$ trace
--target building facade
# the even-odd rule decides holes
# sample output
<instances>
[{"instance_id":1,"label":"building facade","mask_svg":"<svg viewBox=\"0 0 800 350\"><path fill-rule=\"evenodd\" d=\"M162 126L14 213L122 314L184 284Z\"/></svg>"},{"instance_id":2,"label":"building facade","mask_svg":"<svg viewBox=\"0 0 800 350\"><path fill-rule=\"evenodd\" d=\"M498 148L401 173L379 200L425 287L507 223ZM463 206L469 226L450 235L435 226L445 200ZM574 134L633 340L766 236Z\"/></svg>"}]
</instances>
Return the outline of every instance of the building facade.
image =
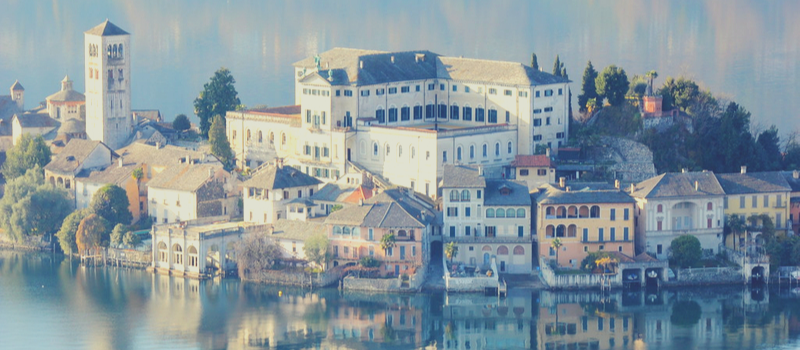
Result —
<instances>
[{"instance_id":1,"label":"building facade","mask_svg":"<svg viewBox=\"0 0 800 350\"><path fill-rule=\"evenodd\" d=\"M264 167L251 178L243 183L243 200L244 220L249 222L264 223L273 223L280 219L289 218L288 203L294 199L311 197L315 191L319 189L320 181L292 167L283 165L282 160L278 159L274 165L270 164ZM302 212L298 214L306 214Z\"/></svg>"}]
</instances>

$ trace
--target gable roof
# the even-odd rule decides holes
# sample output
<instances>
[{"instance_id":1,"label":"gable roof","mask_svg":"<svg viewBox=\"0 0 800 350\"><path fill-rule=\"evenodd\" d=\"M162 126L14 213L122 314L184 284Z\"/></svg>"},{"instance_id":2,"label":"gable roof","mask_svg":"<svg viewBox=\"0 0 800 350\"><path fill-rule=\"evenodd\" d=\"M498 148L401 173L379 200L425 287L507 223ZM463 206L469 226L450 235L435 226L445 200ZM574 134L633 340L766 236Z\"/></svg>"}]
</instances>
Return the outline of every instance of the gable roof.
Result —
<instances>
[{"instance_id":1,"label":"gable roof","mask_svg":"<svg viewBox=\"0 0 800 350\"><path fill-rule=\"evenodd\" d=\"M212 178L217 171L222 168L222 164L190 164L185 163L173 165L169 167L153 177L147 184L148 187L188 192L194 192Z\"/></svg>"},{"instance_id":2,"label":"gable roof","mask_svg":"<svg viewBox=\"0 0 800 350\"><path fill-rule=\"evenodd\" d=\"M65 90L61 90L47 97L46 100L49 102L85 102L85 96L81 93L72 89L67 89Z\"/></svg>"},{"instance_id":3,"label":"gable roof","mask_svg":"<svg viewBox=\"0 0 800 350\"><path fill-rule=\"evenodd\" d=\"M290 166L285 165L280 167L273 165L268 165L248 180L243 183L243 187L249 187L267 189L271 190L316 185L321 183L321 181Z\"/></svg>"},{"instance_id":4,"label":"gable roof","mask_svg":"<svg viewBox=\"0 0 800 350\"><path fill-rule=\"evenodd\" d=\"M800 191L800 171L799 173L797 169L793 171L783 171L782 173L787 182L790 186L793 192L797 192ZM795 177L795 174L799 175L797 176L799 177Z\"/></svg>"},{"instance_id":5,"label":"gable roof","mask_svg":"<svg viewBox=\"0 0 800 350\"><path fill-rule=\"evenodd\" d=\"M276 239L285 239L290 240L305 241L311 237L318 234L326 234L326 227L323 223L314 221L300 221L296 220L278 219L273 225L272 234L267 235L267 238Z\"/></svg>"},{"instance_id":6,"label":"gable roof","mask_svg":"<svg viewBox=\"0 0 800 350\"><path fill-rule=\"evenodd\" d=\"M11 87L11 91L23 91L25 90L23 86L20 84L18 80L15 80L15 82Z\"/></svg>"},{"instance_id":7,"label":"gable roof","mask_svg":"<svg viewBox=\"0 0 800 350\"><path fill-rule=\"evenodd\" d=\"M537 204L573 204L596 203L635 203L635 200L626 193L618 190L595 190L587 189L568 192L548 184L540 187L540 191L536 196L536 200Z\"/></svg>"},{"instance_id":8,"label":"gable roof","mask_svg":"<svg viewBox=\"0 0 800 350\"><path fill-rule=\"evenodd\" d=\"M107 19L102 23L85 32L85 34L95 35L102 36L129 35L128 33L112 23Z\"/></svg>"},{"instance_id":9,"label":"gable roof","mask_svg":"<svg viewBox=\"0 0 800 350\"><path fill-rule=\"evenodd\" d=\"M565 83L569 81L551 74L535 70L533 68L517 62L512 62L467 58L439 56L437 62L437 74L438 78L442 78L463 81L489 82L498 84L509 85L522 85L527 86L560 83Z\"/></svg>"},{"instance_id":10,"label":"gable roof","mask_svg":"<svg viewBox=\"0 0 800 350\"><path fill-rule=\"evenodd\" d=\"M551 167L551 162L550 158L546 155L516 155L514 161L512 161L511 166L520 167Z\"/></svg>"},{"instance_id":11,"label":"gable roof","mask_svg":"<svg viewBox=\"0 0 800 350\"><path fill-rule=\"evenodd\" d=\"M46 128L50 127L54 128L59 125L58 122L51 118L48 114L44 113L25 113L21 114L17 114L13 117L19 121L20 125L24 128Z\"/></svg>"},{"instance_id":12,"label":"gable roof","mask_svg":"<svg viewBox=\"0 0 800 350\"><path fill-rule=\"evenodd\" d=\"M745 194L771 192L788 192L792 190L785 177L779 172L755 172L753 173L734 173L716 174L717 178L725 193L729 195L736 194Z\"/></svg>"},{"instance_id":13,"label":"gable roof","mask_svg":"<svg viewBox=\"0 0 800 350\"><path fill-rule=\"evenodd\" d=\"M100 141L96 141L81 139L71 139L56 157L43 168L46 170L62 174L74 174L74 171L85 162L86 158L98 147L106 147L112 155L112 159L116 154L112 149Z\"/></svg>"},{"instance_id":14,"label":"gable roof","mask_svg":"<svg viewBox=\"0 0 800 350\"><path fill-rule=\"evenodd\" d=\"M442 188L481 188L486 187L486 179L478 174L478 169L463 165L444 164L443 169Z\"/></svg>"},{"instance_id":15,"label":"gable roof","mask_svg":"<svg viewBox=\"0 0 800 350\"><path fill-rule=\"evenodd\" d=\"M714 173L707 172L666 173L646 180L639 183L634 186L631 196L641 198L661 198L716 195L724 195L725 193ZM697 183L697 189L694 187Z\"/></svg>"},{"instance_id":16,"label":"gable roof","mask_svg":"<svg viewBox=\"0 0 800 350\"><path fill-rule=\"evenodd\" d=\"M362 205L349 206L332 213L325 220L326 224L352 225L365 227L386 228L423 228L428 224L436 221L435 211L412 198L402 194L400 190L394 189L383 192L371 198Z\"/></svg>"}]
</instances>

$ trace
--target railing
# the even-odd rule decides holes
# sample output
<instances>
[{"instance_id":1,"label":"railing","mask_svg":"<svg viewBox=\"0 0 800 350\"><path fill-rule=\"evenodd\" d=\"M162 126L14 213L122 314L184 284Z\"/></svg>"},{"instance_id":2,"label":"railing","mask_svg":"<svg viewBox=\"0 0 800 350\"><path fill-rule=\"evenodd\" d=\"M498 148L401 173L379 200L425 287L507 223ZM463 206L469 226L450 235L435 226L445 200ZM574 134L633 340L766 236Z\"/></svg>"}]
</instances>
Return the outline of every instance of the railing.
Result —
<instances>
[{"instance_id":1,"label":"railing","mask_svg":"<svg viewBox=\"0 0 800 350\"><path fill-rule=\"evenodd\" d=\"M523 237L513 236L496 236L492 237L478 236L461 236L451 237L444 235L444 242L471 243L528 243L532 242L533 238L532 236Z\"/></svg>"}]
</instances>

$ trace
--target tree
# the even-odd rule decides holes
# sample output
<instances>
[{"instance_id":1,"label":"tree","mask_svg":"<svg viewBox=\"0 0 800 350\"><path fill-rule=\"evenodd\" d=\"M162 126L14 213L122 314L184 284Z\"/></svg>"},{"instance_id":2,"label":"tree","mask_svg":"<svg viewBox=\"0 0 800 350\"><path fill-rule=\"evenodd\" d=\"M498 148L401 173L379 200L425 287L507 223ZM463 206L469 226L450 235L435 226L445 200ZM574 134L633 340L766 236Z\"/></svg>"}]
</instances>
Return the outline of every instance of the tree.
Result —
<instances>
[{"instance_id":1,"label":"tree","mask_svg":"<svg viewBox=\"0 0 800 350\"><path fill-rule=\"evenodd\" d=\"M363 256L359 261L359 263L362 267L367 268L375 268L379 267L382 263L378 260L373 257L369 256Z\"/></svg>"},{"instance_id":2,"label":"tree","mask_svg":"<svg viewBox=\"0 0 800 350\"><path fill-rule=\"evenodd\" d=\"M539 71L540 69L537 56L535 53L532 53L531 58L531 66L535 71Z\"/></svg>"},{"instance_id":3,"label":"tree","mask_svg":"<svg viewBox=\"0 0 800 350\"><path fill-rule=\"evenodd\" d=\"M556 266L560 266L559 263L558 259L559 251L563 244L559 237L555 237L551 242L551 248L555 250L556 256Z\"/></svg>"},{"instance_id":4,"label":"tree","mask_svg":"<svg viewBox=\"0 0 800 350\"><path fill-rule=\"evenodd\" d=\"M670 249L671 249L672 258L675 264L683 268L690 267L699 262L702 257L702 249L699 240L693 235L684 234L674 239L671 243Z\"/></svg>"},{"instance_id":5,"label":"tree","mask_svg":"<svg viewBox=\"0 0 800 350\"><path fill-rule=\"evenodd\" d=\"M244 237L236 246L237 263L239 274L242 278L247 278L259 274L264 271L273 267L281 256L280 248L265 236L265 235L254 233Z\"/></svg>"},{"instance_id":6,"label":"tree","mask_svg":"<svg viewBox=\"0 0 800 350\"><path fill-rule=\"evenodd\" d=\"M142 167L138 167L132 171L132 178L138 181L142 179L144 175L143 169Z\"/></svg>"},{"instance_id":7,"label":"tree","mask_svg":"<svg viewBox=\"0 0 800 350\"><path fill-rule=\"evenodd\" d=\"M307 239L303 247L304 254L309 261L314 263L324 270L330 257L329 250L329 240L325 234L320 233L312 236Z\"/></svg>"},{"instance_id":8,"label":"tree","mask_svg":"<svg viewBox=\"0 0 800 350\"><path fill-rule=\"evenodd\" d=\"M560 60L559 55L557 55L554 64L553 71L553 75L560 77L562 72L562 68L564 67L563 63Z\"/></svg>"},{"instance_id":9,"label":"tree","mask_svg":"<svg viewBox=\"0 0 800 350\"><path fill-rule=\"evenodd\" d=\"M241 103L238 97L238 94L234 86L235 80L227 68L223 67L216 71L208 83L204 84L204 88L194 102L195 114L200 118L200 132L203 137L208 137L210 127L212 122L212 118L220 115L224 122L226 112L235 110Z\"/></svg>"},{"instance_id":10,"label":"tree","mask_svg":"<svg viewBox=\"0 0 800 350\"><path fill-rule=\"evenodd\" d=\"M793 170L800 169L800 143L799 143L793 139L787 143L785 150L785 155L783 159L784 169L789 170Z\"/></svg>"},{"instance_id":11,"label":"tree","mask_svg":"<svg viewBox=\"0 0 800 350\"><path fill-rule=\"evenodd\" d=\"M125 190L116 185L109 184L104 186L99 190L95 194L89 206L93 212L108 221L111 225L124 224L130 224L133 218L129 208L130 204Z\"/></svg>"},{"instance_id":12,"label":"tree","mask_svg":"<svg viewBox=\"0 0 800 350\"><path fill-rule=\"evenodd\" d=\"M126 246L131 248L135 248L137 245L141 244L141 237L133 232L134 231L129 231L124 234L122 241L122 243Z\"/></svg>"},{"instance_id":13,"label":"tree","mask_svg":"<svg viewBox=\"0 0 800 350\"><path fill-rule=\"evenodd\" d=\"M780 149L780 139L778 135L778 128L773 124L769 129L762 132L758 137L756 142L759 147L757 149L759 153L757 156L762 162L763 166L760 170L765 171L772 171L781 170L782 168L783 155Z\"/></svg>"},{"instance_id":14,"label":"tree","mask_svg":"<svg viewBox=\"0 0 800 350\"><path fill-rule=\"evenodd\" d=\"M81 209L73 212L66 217L63 222L60 229L56 235L59 241L60 246L63 252L67 254L71 254L79 251L76 242L76 234L79 226L82 220L92 213L89 209Z\"/></svg>"},{"instance_id":15,"label":"tree","mask_svg":"<svg viewBox=\"0 0 800 350\"><path fill-rule=\"evenodd\" d=\"M106 231L106 226L104 220L99 216L95 214L90 214L80 222L76 235L76 244L80 255L84 255L88 253L90 249L94 250L101 245L103 233Z\"/></svg>"},{"instance_id":16,"label":"tree","mask_svg":"<svg viewBox=\"0 0 800 350\"><path fill-rule=\"evenodd\" d=\"M233 156L230 144L227 138L225 128L225 122L223 118L218 115L214 117L212 125L208 135L211 148L211 153L217 157L223 164L226 168L230 168Z\"/></svg>"},{"instance_id":17,"label":"tree","mask_svg":"<svg viewBox=\"0 0 800 350\"><path fill-rule=\"evenodd\" d=\"M5 187L5 192L0 204L0 224L11 239L15 241L22 241L25 236L48 233L57 230L63 220L73 208L67 192L50 184L45 184L42 169L38 165L28 170L24 175L11 179Z\"/></svg>"},{"instance_id":18,"label":"tree","mask_svg":"<svg viewBox=\"0 0 800 350\"><path fill-rule=\"evenodd\" d=\"M663 99L662 104L663 110L670 110L676 107L684 111L694 104L700 96L700 91L698 85L692 80L682 77L676 80L671 77L668 77L659 92Z\"/></svg>"},{"instance_id":19,"label":"tree","mask_svg":"<svg viewBox=\"0 0 800 350\"><path fill-rule=\"evenodd\" d=\"M458 252L458 247L456 243L457 242L449 242L449 243L445 245L444 251L445 255L452 265L452 263L453 259L457 256Z\"/></svg>"},{"instance_id":20,"label":"tree","mask_svg":"<svg viewBox=\"0 0 800 350\"><path fill-rule=\"evenodd\" d=\"M112 246L116 247L122 244L125 235L126 229L125 225L121 224L118 223L114 228L110 236L110 241Z\"/></svg>"},{"instance_id":21,"label":"tree","mask_svg":"<svg viewBox=\"0 0 800 350\"><path fill-rule=\"evenodd\" d=\"M723 233L723 241L727 246L727 236L733 233L733 249L737 250L736 243L738 236L744 232L746 228L746 224L743 217L738 215L726 215L725 225Z\"/></svg>"},{"instance_id":22,"label":"tree","mask_svg":"<svg viewBox=\"0 0 800 350\"><path fill-rule=\"evenodd\" d=\"M605 68L598 76L595 81L595 85L599 100L603 98L607 99L612 106L619 106L624 103L626 94L629 89L629 81L624 69L612 65Z\"/></svg>"},{"instance_id":23,"label":"tree","mask_svg":"<svg viewBox=\"0 0 800 350\"><path fill-rule=\"evenodd\" d=\"M382 236L380 242L380 246L384 251L385 252L394 247L395 247L396 243L395 237L393 233L389 233Z\"/></svg>"},{"instance_id":24,"label":"tree","mask_svg":"<svg viewBox=\"0 0 800 350\"><path fill-rule=\"evenodd\" d=\"M2 167L2 173L7 181L25 174L27 170L32 169L37 166L43 167L51 161L51 152L41 135L33 137L29 134L23 134L14 146L8 150L5 162Z\"/></svg>"},{"instance_id":25,"label":"tree","mask_svg":"<svg viewBox=\"0 0 800 350\"><path fill-rule=\"evenodd\" d=\"M589 101L598 97L597 92L595 85L595 82L598 75L597 71L594 68L590 60L588 62L583 75L581 93L578 97L578 102L581 110L586 110L588 107L588 103Z\"/></svg>"},{"instance_id":26,"label":"tree","mask_svg":"<svg viewBox=\"0 0 800 350\"><path fill-rule=\"evenodd\" d=\"M175 118L172 124L173 129L177 131L181 131L188 130L191 128L191 124L187 116L183 114L178 114Z\"/></svg>"}]
</instances>

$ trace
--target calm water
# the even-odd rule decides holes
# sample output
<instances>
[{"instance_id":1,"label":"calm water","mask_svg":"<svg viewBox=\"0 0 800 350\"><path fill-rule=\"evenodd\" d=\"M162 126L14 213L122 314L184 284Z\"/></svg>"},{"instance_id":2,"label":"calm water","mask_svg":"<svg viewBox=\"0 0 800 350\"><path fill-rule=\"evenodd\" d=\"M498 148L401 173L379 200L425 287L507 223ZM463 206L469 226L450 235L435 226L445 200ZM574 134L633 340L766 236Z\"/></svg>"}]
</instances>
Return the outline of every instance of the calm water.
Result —
<instances>
[{"instance_id":1,"label":"calm water","mask_svg":"<svg viewBox=\"0 0 800 350\"><path fill-rule=\"evenodd\" d=\"M4 349L250 349L264 348L301 349L405 349L436 345L438 349L572 349L584 346L596 349L789 349L800 347L800 299L792 293L745 291L740 288L718 288L676 292L558 293L512 290L508 298L435 294L407 295L375 295L324 290L313 292L281 287L247 284L232 280L201 282L148 274L141 271L110 268L83 268L62 258L49 255L0 251L0 347Z\"/></svg>"},{"instance_id":2,"label":"calm water","mask_svg":"<svg viewBox=\"0 0 800 350\"><path fill-rule=\"evenodd\" d=\"M83 91L83 32L107 18L132 34L132 71L133 108L138 109L160 109L170 121L178 113L192 114L192 102L214 71L224 65L233 71L242 102L248 106L293 104L291 63L336 46L386 50L429 49L440 54L530 63L530 52L538 53L540 65L551 72L555 55L559 53L573 81L574 96L580 92L580 78L588 59L599 69L613 63L625 68L630 76L655 69L661 77L685 75L698 80L702 86L739 102L753 113L753 120L762 128L776 123L783 133L800 129L800 15L800 2L792 0L761 1L739 0L711 1L524 1L383 1L359 0L346 2L234 0L136 0L38 1L0 0L0 87L6 89L18 78L26 88L27 107L57 91L64 74L74 77L76 89Z\"/></svg>"}]
</instances>

